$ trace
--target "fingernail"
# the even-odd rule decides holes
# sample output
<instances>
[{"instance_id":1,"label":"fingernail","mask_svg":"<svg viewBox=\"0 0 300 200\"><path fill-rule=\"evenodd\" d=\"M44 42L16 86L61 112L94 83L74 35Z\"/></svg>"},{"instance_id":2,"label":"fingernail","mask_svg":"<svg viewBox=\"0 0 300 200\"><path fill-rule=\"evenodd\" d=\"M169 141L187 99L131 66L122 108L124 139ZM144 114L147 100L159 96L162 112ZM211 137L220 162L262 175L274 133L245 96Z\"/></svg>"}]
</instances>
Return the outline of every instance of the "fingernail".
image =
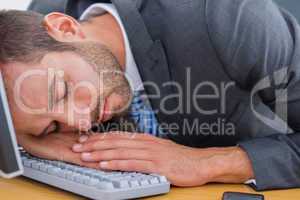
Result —
<instances>
[{"instance_id":1,"label":"fingernail","mask_svg":"<svg viewBox=\"0 0 300 200\"><path fill-rule=\"evenodd\" d=\"M106 161L102 161L104 162L100 162L99 166L100 164L100 168L108 168L108 162Z\"/></svg>"},{"instance_id":2,"label":"fingernail","mask_svg":"<svg viewBox=\"0 0 300 200\"><path fill-rule=\"evenodd\" d=\"M89 161L91 158L91 153L82 153L81 156L83 160Z\"/></svg>"},{"instance_id":3,"label":"fingernail","mask_svg":"<svg viewBox=\"0 0 300 200\"><path fill-rule=\"evenodd\" d=\"M80 151L82 148L82 144L76 144L74 145L73 146L73 150L76 151Z\"/></svg>"},{"instance_id":4,"label":"fingernail","mask_svg":"<svg viewBox=\"0 0 300 200\"><path fill-rule=\"evenodd\" d=\"M79 142L82 143L88 140L88 136L86 135L84 135L79 138Z\"/></svg>"}]
</instances>

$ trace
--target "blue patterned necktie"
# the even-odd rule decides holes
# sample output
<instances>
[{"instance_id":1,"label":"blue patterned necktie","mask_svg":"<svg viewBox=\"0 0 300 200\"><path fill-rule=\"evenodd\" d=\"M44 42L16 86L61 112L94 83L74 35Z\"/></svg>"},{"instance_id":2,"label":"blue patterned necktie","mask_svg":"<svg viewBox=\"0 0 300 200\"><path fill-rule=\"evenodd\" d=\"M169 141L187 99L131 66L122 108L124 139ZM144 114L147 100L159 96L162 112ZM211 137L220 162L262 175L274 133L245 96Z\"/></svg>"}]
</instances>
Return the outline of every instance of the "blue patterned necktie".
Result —
<instances>
[{"instance_id":1,"label":"blue patterned necktie","mask_svg":"<svg viewBox=\"0 0 300 200\"><path fill-rule=\"evenodd\" d=\"M147 101L145 95L143 95L143 91L135 91L133 95L133 98L129 115L134 121L137 125L140 132L145 133L147 133L157 137L162 137L163 133L159 128L157 120L155 114L152 109L150 105Z\"/></svg>"}]
</instances>

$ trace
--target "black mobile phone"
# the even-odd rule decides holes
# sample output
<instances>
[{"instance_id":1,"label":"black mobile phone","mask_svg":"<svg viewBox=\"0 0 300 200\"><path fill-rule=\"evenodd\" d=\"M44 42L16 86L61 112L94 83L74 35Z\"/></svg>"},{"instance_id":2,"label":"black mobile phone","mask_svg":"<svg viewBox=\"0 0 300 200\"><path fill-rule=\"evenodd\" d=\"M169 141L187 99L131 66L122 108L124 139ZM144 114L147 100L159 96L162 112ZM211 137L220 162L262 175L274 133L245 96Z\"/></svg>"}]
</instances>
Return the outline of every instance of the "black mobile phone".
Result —
<instances>
[{"instance_id":1,"label":"black mobile phone","mask_svg":"<svg viewBox=\"0 0 300 200\"><path fill-rule=\"evenodd\" d=\"M222 200L264 200L264 196L259 194L242 193L236 192L225 192L223 195L223 196Z\"/></svg>"}]
</instances>

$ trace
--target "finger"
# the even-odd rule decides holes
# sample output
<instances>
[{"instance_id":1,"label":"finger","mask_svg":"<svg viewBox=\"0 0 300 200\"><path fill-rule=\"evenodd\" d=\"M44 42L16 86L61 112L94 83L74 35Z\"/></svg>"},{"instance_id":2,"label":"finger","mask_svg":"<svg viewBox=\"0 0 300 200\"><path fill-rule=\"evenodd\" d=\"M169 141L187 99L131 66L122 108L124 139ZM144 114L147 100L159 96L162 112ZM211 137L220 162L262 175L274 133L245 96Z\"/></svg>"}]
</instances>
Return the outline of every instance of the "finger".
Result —
<instances>
[{"instance_id":1,"label":"finger","mask_svg":"<svg viewBox=\"0 0 300 200\"><path fill-rule=\"evenodd\" d=\"M151 161L135 160L115 160L111 161L104 161L99 164L100 169L104 170L123 171L132 172L132 171L144 173L156 173L155 169L155 165Z\"/></svg>"},{"instance_id":2,"label":"finger","mask_svg":"<svg viewBox=\"0 0 300 200\"><path fill-rule=\"evenodd\" d=\"M89 138L89 136L87 135L82 135L78 138L78 142L81 143L82 143L86 142Z\"/></svg>"},{"instance_id":3,"label":"finger","mask_svg":"<svg viewBox=\"0 0 300 200\"><path fill-rule=\"evenodd\" d=\"M154 146L155 144L154 142L150 141L131 140L123 139L115 140L117 139L113 140L102 140L90 141L85 143L79 144L74 144L72 148L73 151L76 152L87 152L99 150L104 150L122 148L141 149L146 149Z\"/></svg>"},{"instance_id":4,"label":"finger","mask_svg":"<svg viewBox=\"0 0 300 200\"><path fill-rule=\"evenodd\" d=\"M71 153L67 153L66 152L65 157L58 159L61 161L74 164L77 165L87 167L96 169L100 167L99 166L98 162L85 162L81 160L81 155L79 154L73 153L69 152Z\"/></svg>"},{"instance_id":5,"label":"finger","mask_svg":"<svg viewBox=\"0 0 300 200\"><path fill-rule=\"evenodd\" d=\"M80 159L79 159L74 162L73 163L73 164L78 165L84 167L96 169L99 169L99 165L98 162L84 162Z\"/></svg>"},{"instance_id":6,"label":"finger","mask_svg":"<svg viewBox=\"0 0 300 200\"><path fill-rule=\"evenodd\" d=\"M151 152L145 150L127 149L122 148L120 149L109 150L101 151L97 151L89 153L82 153L81 156L82 161L89 162L109 161L112 160L129 160L133 159L138 160L151 160L152 158Z\"/></svg>"},{"instance_id":7,"label":"finger","mask_svg":"<svg viewBox=\"0 0 300 200\"><path fill-rule=\"evenodd\" d=\"M146 141L152 140L156 140L157 138L148 134L137 133L121 132L107 132L109 133L93 134L90 135L89 134L88 139L83 139L84 142L94 141L97 140L114 139L127 139L144 140L148 140ZM82 139L79 139L79 143L80 141Z\"/></svg>"}]
</instances>

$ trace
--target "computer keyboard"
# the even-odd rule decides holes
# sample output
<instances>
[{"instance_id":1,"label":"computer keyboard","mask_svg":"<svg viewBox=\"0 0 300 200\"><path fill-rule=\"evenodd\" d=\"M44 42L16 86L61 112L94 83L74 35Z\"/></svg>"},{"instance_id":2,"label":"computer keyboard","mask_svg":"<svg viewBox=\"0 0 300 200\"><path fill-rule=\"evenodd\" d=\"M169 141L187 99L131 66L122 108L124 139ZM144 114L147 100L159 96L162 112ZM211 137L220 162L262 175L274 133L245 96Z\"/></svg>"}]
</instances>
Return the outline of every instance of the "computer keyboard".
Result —
<instances>
[{"instance_id":1,"label":"computer keyboard","mask_svg":"<svg viewBox=\"0 0 300 200\"><path fill-rule=\"evenodd\" d=\"M22 152L21 155L24 168L24 176L34 180L54 186L64 190L78 194L93 199L100 200L109 200L130 199L168 193L170 189L170 184L164 176L152 174L148 175L134 172L106 172L56 161L45 160L34 157L26 153Z\"/></svg>"}]
</instances>

